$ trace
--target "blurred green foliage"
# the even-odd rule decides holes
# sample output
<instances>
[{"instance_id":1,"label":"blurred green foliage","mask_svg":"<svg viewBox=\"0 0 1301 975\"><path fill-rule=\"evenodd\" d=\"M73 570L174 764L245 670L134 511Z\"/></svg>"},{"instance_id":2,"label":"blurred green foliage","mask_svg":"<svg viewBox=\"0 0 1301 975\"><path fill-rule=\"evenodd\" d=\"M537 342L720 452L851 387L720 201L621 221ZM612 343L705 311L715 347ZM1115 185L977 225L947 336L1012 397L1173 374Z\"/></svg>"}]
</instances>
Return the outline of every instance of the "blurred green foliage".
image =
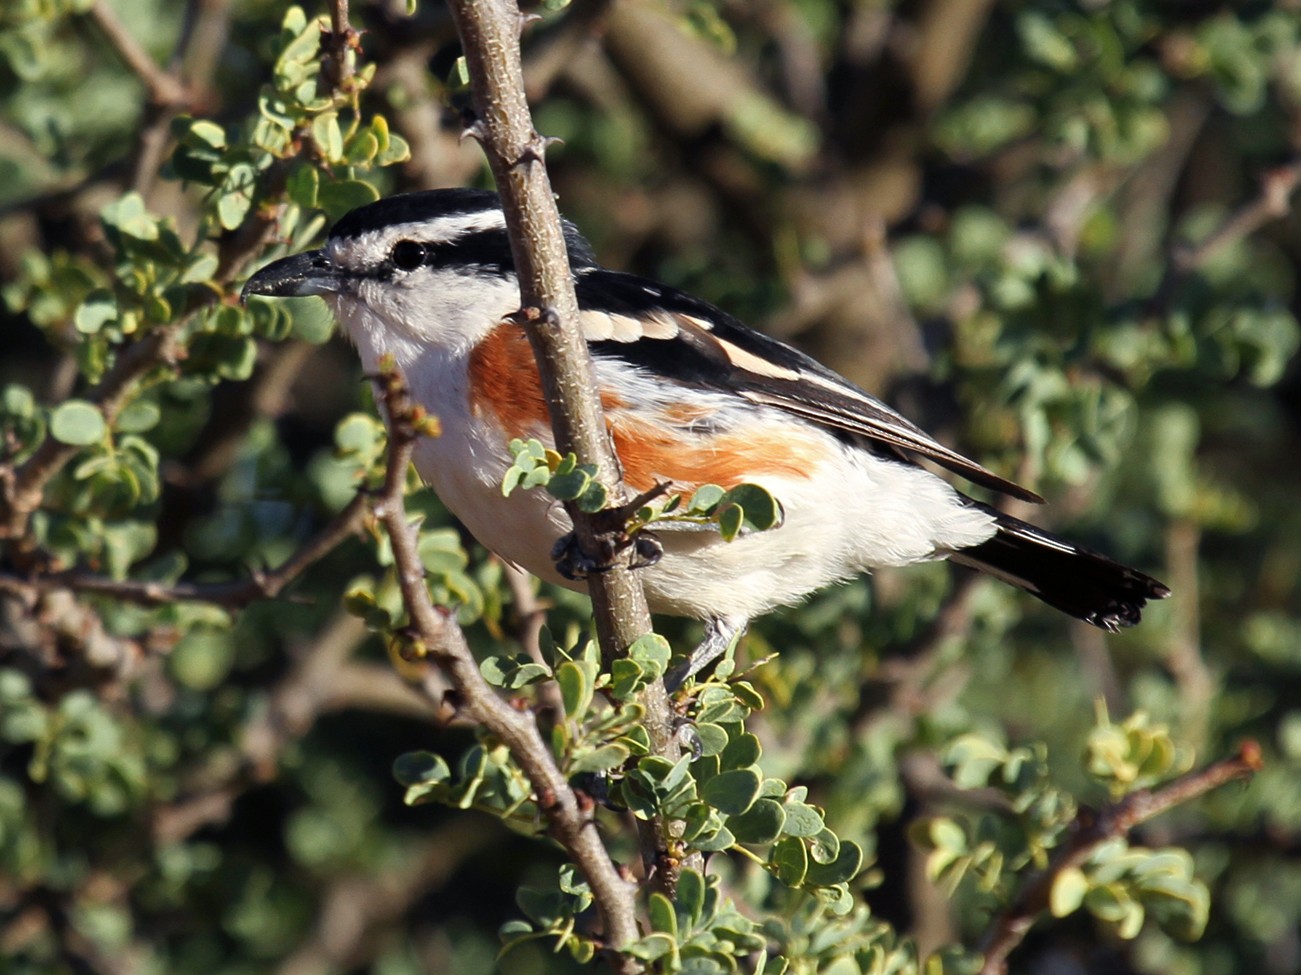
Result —
<instances>
[{"instance_id":1,"label":"blurred green foliage","mask_svg":"<svg viewBox=\"0 0 1301 975\"><path fill-rule=\"evenodd\" d=\"M1295 189L1301 112L1301 19L1285 4L1034 1L987 4L799 2L545 8L523 45L529 85L561 202L609 263L668 280L807 347L988 463L1053 498L1041 520L1164 577L1176 594L1118 638L1072 626L1013 590L936 565L856 581L765 621L679 701L700 747L676 763L652 754L636 696L698 634L674 620L606 670L590 642L583 599L518 582L463 534L429 492L410 485L431 593L458 614L490 683L535 710L565 774L616 809L595 812L617 861L638 861L634 820L670 811L708 867L683 872L675 900L644 891L638 956L654 971L973 972L985 930L1066 844L1081 817L1259 740L1265 771L1105 843L1054 877L1040 923L1012 960L1014 970L1288 973L1301 965L1295 920L1301 909L1301 508L1293 462L1301 429ZM0 540L0 953L13 972L504 971L574 971L598 953L590 889L540 833L539 802L501 742L437 714L403 679L417 676L387 540L365 519L274 601L247 587L296 553L380 475L387 440L357 366L311 301L237 303L235 282L264 260L308 246L347 209L398 189L486 180L474 146L459 144L464 94L454 33L442 7L354 3L361 52L322 58L322 9L251 3L16 0L0 11L0 522L18 531ZM643 512L760 531L781 517L771 497L743 493ZM510 481L600 506L584 469L521 443ZM181 85L169 101L126 65L114 27ZM56 457L29 510L13 490ZM545 611L536 657L520 644Z\"/></svg>"}]
</instances>

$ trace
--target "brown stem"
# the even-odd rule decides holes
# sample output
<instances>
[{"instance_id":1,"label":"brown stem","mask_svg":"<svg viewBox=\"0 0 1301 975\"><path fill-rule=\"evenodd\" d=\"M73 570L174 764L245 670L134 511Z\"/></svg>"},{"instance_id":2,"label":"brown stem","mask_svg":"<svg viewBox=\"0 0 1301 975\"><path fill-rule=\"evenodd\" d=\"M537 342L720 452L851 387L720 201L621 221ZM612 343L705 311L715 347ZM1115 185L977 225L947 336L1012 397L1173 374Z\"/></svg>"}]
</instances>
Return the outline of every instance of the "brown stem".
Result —
<instances>
[{"instance_id":1,"label":"brown stem","mask_svg":"<svg viewBox=\"0 0 1301 975\"><path fill-rule=\"evenodd\" d=\"M1182 596L1173 608L1171 637L1165 657L1165 663L1175 681L1180 697L1181 736L1196 749L1201 748L1207 737L1211 706L1216 692L1217 683L1202 653L1198 566L1201 529L1189 516L1173 519L1166 531L1166 563L1170 567L1172 588Z\"/></svg>"},{"instance_id":2,"label":"brown stem","mask_svg":"<svg viewBox=\"0 0 1301 975\"><path fill-rule=\"evenodd\" d=\"M559 452L576 454L580 463L594 464L615 508L627 500L600 403L590 357L578 324L578 307L559 215L544 163L546 141L535 130L525 95L518 36L524 22L514 2L453 0L449 5L461 39L469 71L477 120L471 130L482 142L500 193L520 285L526 330L536 357ZM591 575L589 585L598 636L607 662L624 653L634 641L652 629L642 585L625 565L608 571ZM640 696L654 752L675 758L678 748L672 733L672 712L662 682L656 681ZM643 854L658 865L656 881L670 891L675 887L677 857L671 855L679 829L670 823L659 823L654 833L656 843ZM601 551L595 521L572 504L566 506L580 547L587 552Z\"/></svg>"},{"instance_id":3,"label":"brown stem","mask_svg":"<svg viewBox=\"0 0 1301 975\"><path fill-rule=\"evenodd\" d=\"M1064 870L1082 865L1099 845L1111 840L1125 837L1135 828L1153 818L1230 782L1251 777L1262 767L1260 748L1254 741L1243 742L1236 755L1185 775L1156 790L1139 790L1099 811L1081 810L1068 830L1071 839L1056 852L1046 869L1032 876L1009 908L994 917L982 939L983 964L979 975L1005 975L1009 954L1021 943L1037 919L1048 910L1053 885Z\"/></svg>"},{"instance_id":4,"label":"brown stem","mask_svg":"<svg viewBox=\"0 0 1301 975\"><path fill-rule=\"evenodd\" d=\"M1291 209L1291 199L1301 182L1301 161L1295 161L1265 171L1260 178L1260 190L1254 198L1233 211L1208 235L1196 245L1179 245L1168 263L1162 279L1149 303L1150 309L1156 314L1167 309L1178 286L1186 276L1200 267L1222 249L1248 236L1269 222L1287 215Z\"/></svg>"},{"instance_id":5,"label":"brown stem","mask_svg":"<svg viewBox=\"0 0 1301 975\"><path fill-rule=\"evenodd\" d=\"M360 35L352 27L349 21L349 0L330 0L331 31L323 32L321 44L325 55L322 65L323 81L333 90L348 91L355 69L352 52L358 49Z\"/></svg>"},{"instance_id":6,"label":"brown stem","mask_svg":"<svg viewBox=\"0 0 1301 975\"><path fill-rule=\"evenodd\" d=\"M374 508L390 539L397 579L411 627L425 653L440 664L457 691L461 710L505 744L529 780L553 835L585 876L602 919L607 942L616 952L609 956L612 967L622 975L642 972L641 963L616 951L637 939L635 887L622 877L600 838L590 808L585 808L557 765L531 714L513 708L486 682L453 614L435 608L430 599L419 554L417 531L407 518L404 500L407 473L418 436L406 383L395 370L380 376L378 397L389 420L390 446L384 486ZM442 688L431 688L431 696L441 701Z\"/></svg>"},{"instance_id":7,"label":"brown stem","mask_svg":"<svg viewBox=\"0 0 1301 975\"><path fill-rule=\"evenodd\" d=\"M30 596L46 591L65 590L108 596L122 602L149 605L200 601L236 610L258 600L275 598L307 568L319 561L359 529L367 508L367 497L360 493L322 529L276 569L266 572L256 572L247 580L222 583L201 584L181 582L170 585L150 581L120 580L75 570L24 577L0 573L0 590Z\"/></svg>"},{"instance_id":8,"label":"brown stem","mask_svg":"<svg viewBox=\"0 0 1301 975\"><path fill-rule=\"evenodd\" d=\"M163 69L148 53L128 30L106 0L94 0L88 11L89 15L125 64L147 88L151 101L157 105L183 106L188 101L188 92L179 78Z\"/></svg>"}]
</instances>

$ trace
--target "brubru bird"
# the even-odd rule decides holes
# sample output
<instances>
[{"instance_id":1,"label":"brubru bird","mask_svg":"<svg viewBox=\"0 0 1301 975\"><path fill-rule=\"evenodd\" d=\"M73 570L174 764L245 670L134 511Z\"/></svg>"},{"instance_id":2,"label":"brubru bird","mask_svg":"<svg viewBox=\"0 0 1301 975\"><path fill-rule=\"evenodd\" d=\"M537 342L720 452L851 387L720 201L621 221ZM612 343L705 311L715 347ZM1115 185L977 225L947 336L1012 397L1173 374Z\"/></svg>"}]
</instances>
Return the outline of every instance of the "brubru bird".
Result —
<instances>
[{"instance_id":1,"label":"brubru bird","mask_svg":"<svg viewBox=\"0 0 1301 975\"><path fill-rule=\"evenodd\" d=\"M750 619L874 567L946 559L994 575L1073 617L1110 631L1137 623L1144 603L1170 594L1162 582L969 498L918 462L927 461L994 491L1040 503L1039 496L946 447L891 408L804 354L683 291L599 265L586 239L566 220L564 227L579 309L609 430L627 485L640 492L664 481L683 494L703 484L758 484L779 500L785 516L780 526L725 542L716 531L693 525L657 525L663 557L640 571L651 611L705 620L708 633L688 672L706 665ZM581 591L585 584L563 577L551 558L554 544L572 530L562 506L543 491L501 492L514 437L554 442L533 353L522 327L509 319L521 297L497 194L465 188L396 195L353 210L335 224L322 248L279 260L253 274L242 295L321 296L354 342L369 373L390 353L404 373L414 398L440 420L442 435L419 442L414 464L444 503L487 549L541 577Z\"/></svg>"}]
</instances>

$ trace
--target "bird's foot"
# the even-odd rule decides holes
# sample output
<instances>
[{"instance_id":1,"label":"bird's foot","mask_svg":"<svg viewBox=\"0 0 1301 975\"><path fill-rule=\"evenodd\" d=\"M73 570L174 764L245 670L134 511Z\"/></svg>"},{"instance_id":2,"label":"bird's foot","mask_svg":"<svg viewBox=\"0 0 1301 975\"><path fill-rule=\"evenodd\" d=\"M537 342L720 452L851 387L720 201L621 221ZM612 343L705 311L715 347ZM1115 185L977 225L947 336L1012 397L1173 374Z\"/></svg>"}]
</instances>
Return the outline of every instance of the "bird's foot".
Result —
<instances>
[{"instance_id":1,"label":"bird's foot","mask_svg":"<svg viewBox=\"0 0 1301 975\"><path fill-rule=\"evenodd\" d=\"M621 533L599 533L595 539L596 553L590 553L581 545L575 533L570 532L558 538L551 551L551 557L558 573L570 581L581 581L596 573L608 571L616 565L621 553L627 552L627 566L632 569L644 568L656 564L663 556L663 545L653 533L643 530L631 536Z\"/></svg>"},{"instance_id":2,"label":"bird's foot","mask_svg":"<svg viewBox=\"0 0 1301 975\"><path fill-rule=\"evenodd\" d=\"M744 632L746 624L722 619L712 619L707 622L705 637L689 656L670 669L664 679L665 686L669 693L674 693L690 678L696 675L723 655Z\"/></svg>"}]
</instances>

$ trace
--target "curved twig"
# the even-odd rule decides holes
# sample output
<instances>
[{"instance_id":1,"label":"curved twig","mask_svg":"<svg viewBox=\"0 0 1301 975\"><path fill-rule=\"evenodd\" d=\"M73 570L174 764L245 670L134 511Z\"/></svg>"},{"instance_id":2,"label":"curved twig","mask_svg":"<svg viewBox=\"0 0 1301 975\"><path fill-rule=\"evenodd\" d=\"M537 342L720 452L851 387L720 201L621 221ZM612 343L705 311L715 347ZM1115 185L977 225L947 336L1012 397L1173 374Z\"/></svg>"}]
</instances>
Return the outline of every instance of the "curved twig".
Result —
<instances>
[{"instance_id":1,"label":"curved twig","mask_svg":"<svg viewBox=\"0 0 1301 975\"><path fill-rule=\"evenodd\" d=\"M1067 869L1081 865L1098 846L1110 840L1128 835L1133 829L1159 815L1233 781L1249 778L1262 767L1260 748L1254 741L1243 742L1236 755L1180 777L1159 789L1137 791L1099 811L1082 810L1068 829L1071 838L1053 857L1046 869L1032 876L1009 907L992 919L981 942L984 959L979 975L1005 975L1008 955L1022 942L1037 919L1048 910L1054 881Z\"/></svg>"}]
</instances>

